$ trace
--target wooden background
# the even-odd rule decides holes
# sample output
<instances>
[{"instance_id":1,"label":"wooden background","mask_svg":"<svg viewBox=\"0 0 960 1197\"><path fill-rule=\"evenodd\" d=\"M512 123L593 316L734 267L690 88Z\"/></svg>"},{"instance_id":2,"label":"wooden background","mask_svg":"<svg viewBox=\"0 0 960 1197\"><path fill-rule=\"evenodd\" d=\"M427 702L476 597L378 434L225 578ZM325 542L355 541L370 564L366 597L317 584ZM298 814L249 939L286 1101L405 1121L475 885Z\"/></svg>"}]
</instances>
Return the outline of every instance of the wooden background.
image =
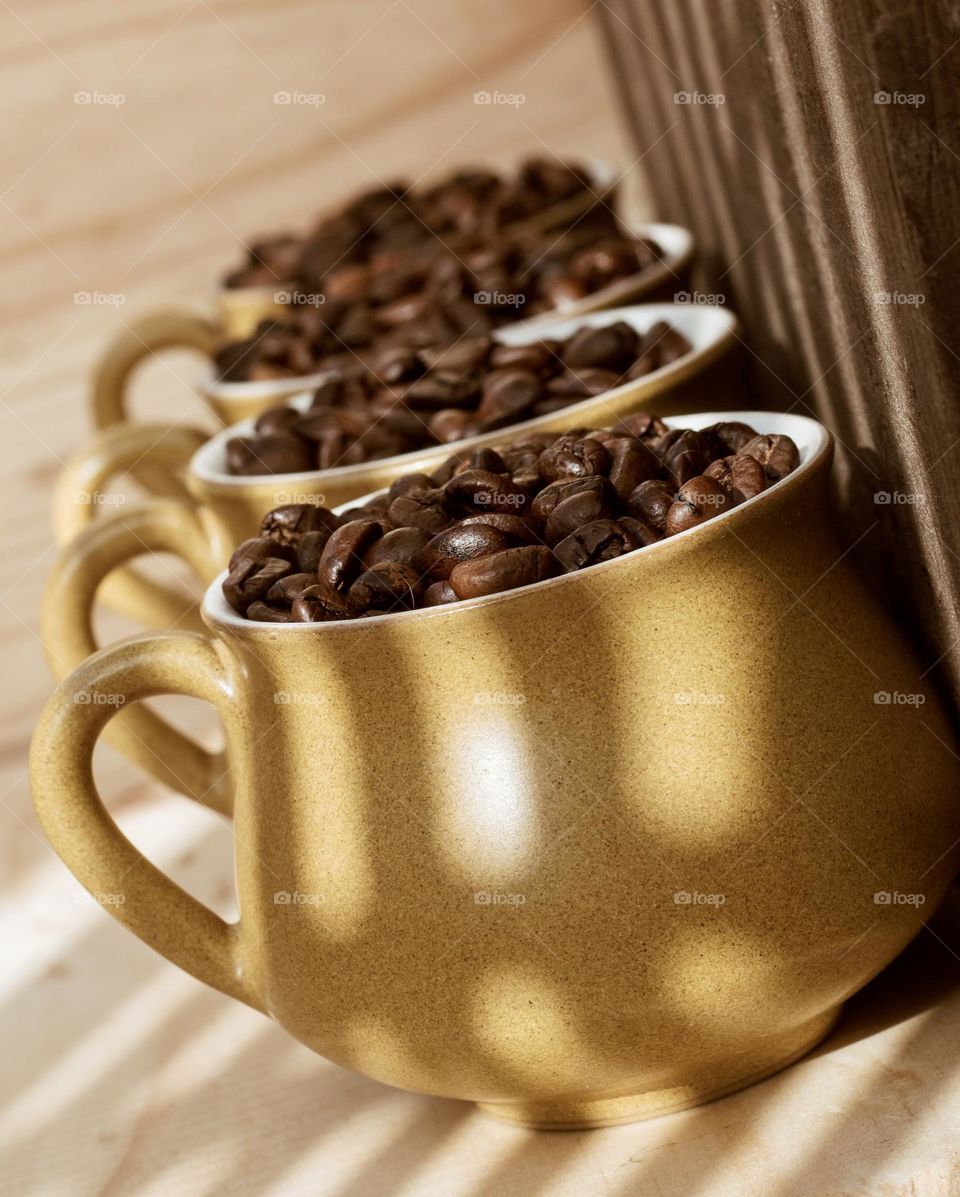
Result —
<instances>
[{"instance_id":1,"label":"wooden background","mask_svg":"<svg viewBox=\"0 0 960 1197\"><path fill-rule=\"evenodd\" d=\"M858 555L922 640L926 666L935 667L957 702L960 697L960 338L960 19L955 5L939 0L907 5L899 0L610 0L601 13L636 143L650 148L648 183L658 205L695 229L709 262L705 289L723 293L747 322L753 388L765 405L816 415L829 425L840 442L843 492ZM900 502L876 503L877 493L898 496Z\"/></svg>"},{"instance_id":2,"label":"wooden background","mask_svg":"<svg viewBox=\"0 0 960 1197\"><path fill-rule=\"evenodd\" d=\"M36 637L38 600L51 557L49 491L62 461L86 436L87 371L119 323L157 304L204 303L218 274L235 262L242 236L306 220L320 206L400 171L416 177L474 158L500 163L529 151L607 156L625 168L642 156L655 164L659 216L689 218L729 262L748 247L718 199L721 183L739 180L738 203L751 212L776 188L733 136L696 124L696 162L674 173L682 125L662 141L660 98L631 132L620 120L595 16L574 0L270 3L260 0L165 0L121 8L98 0L6 0L0 7L7 115L0 203L0 257L3 267L0 612L4 677L0 698L0 1056L0 1195L7 1196L323 1194L634 1195L680 1197L810 1197L871 1192L943 1197L960 1186L953 1050L960 1028L954 910L857 1000L828 1044L788 1073L720 1103L652 1123L584 1134L540 1135L498 1125L457 1104L393 1092L314 1057L261 1017L203 988L159 959L89 902L42 840L24 782L28 737L51 684ZM791 259L758 258L736 278L736 303L751 316L751 349L798 391L826 369L832 419L863 379L838 359L860 332L836 319L799 324L780 297L790 274L815 261L826 303L852 262L811 216L803 239L788 217L763 243L793 247ZM111 810L138 847L222 915L233 903L230 827L149 781L104 749L96 772ZM655 18L621 4L605 10L606 29L632 89L654 83L670 14ZM145 367L137 406L157 418L201 418L189 387L197 362L174 356ZM712 33L702 50L713 70L734 62L751 26L792 7L704 4L697 11ZM801 145L753 143L741 125L737 134L803 192L818 173ZM917 260L921 200L938 153L933 145L903 218L910 235L892 258L900 290ZM867 349L901 380L918 366L915 333L893 354L876 354L877 315L869 313ZM877 424L859 414L855 444L899 451L891 405ZM856 251L870 230L850 229L853 194L839 211L815 208ZM764 70L757 111L770 107L779 84L762 39ZM520 107L475 105L474 92L497 89L526 97ZM948 324L953 299L941 287L920 315ZM277 91L325 95L319 107L275 104ZM942 593L945 552L922 551ZM945 349L920 362L926 379L947 368ZM816 125L816 106L789 90L796 108ZM76 103L76 95L123 98L123 103ZM685 62L681 70L702 88L709 77ZM196 727L198 712L184 701L177 713ZM904 415L904 443L921 435ZM905 188L911 170L887 164ZM709 154L729 154L720 174ZM804 207L828 203L816 189Z\"/></svg>"}]
</instances>

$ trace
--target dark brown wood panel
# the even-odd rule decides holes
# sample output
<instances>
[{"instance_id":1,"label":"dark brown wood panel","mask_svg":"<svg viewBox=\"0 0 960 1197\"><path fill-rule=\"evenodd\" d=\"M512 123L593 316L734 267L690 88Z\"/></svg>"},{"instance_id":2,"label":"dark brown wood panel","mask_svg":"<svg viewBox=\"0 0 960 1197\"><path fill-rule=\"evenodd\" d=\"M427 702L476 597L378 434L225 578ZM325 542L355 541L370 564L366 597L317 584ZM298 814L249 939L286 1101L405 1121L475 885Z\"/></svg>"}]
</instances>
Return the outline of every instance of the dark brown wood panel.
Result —
<instances>
[{"instance_id":1,"label":"dark brown wood panel","mask_svg":"<svg viewBox=\"0 0 960 1197\"><path fill-rule=\"evenodd\" d=\"M598 8L635 143L660 215L692 225L705 248L701 290L720 294L744 318L754 402L817 415L832 428L841 446L839 478L851 542L862 536L856 550L919 633L930 666L936 661L955 697L960 697L960 626L960 346L957 335L960 297L960 8L941 0L905 4L898 0L614 0Z\"/></svg>"}]
</instances>

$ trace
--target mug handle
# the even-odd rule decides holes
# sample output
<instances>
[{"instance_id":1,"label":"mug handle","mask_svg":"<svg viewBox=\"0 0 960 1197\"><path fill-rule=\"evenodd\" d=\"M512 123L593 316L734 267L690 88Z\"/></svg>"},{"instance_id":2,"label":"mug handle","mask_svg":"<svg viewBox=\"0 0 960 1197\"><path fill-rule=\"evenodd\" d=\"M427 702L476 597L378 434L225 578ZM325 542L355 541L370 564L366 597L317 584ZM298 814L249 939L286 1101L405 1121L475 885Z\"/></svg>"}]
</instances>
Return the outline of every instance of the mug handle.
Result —
<instances>
[{"instance_id":1,"label":"mug handle","mask_svg":"<svg viewBox=\"0 0 960 1197\"><path fill-rule=\"evenodd\" d=\"M91 398L93 422L97 429L132 423L129 408L129 392L131 376L136 367L146 358L171 348L194 348L212 361L217 348L224 338L224 332L220 324L206 317L184 310L150 312L125 325L95 368ZM153 493L167 496L174 494L163 472L142 463L134 471L139 480Z\"/></svg>"},{"instance_id":2,"label":"mug handle","mask_svg":"<svg viewBox=\"0 0 960 1197\"><path fill-rule=\"evenodd\" d=\"M133 473L141 463L148 463L164 473L179 490L179 497L191 503L192 499L183 479L191 457L208 439L200 429L156 424L114 426L96 433L85 447L68 460L57 481L53 502L53 523L58 545L66 545L93 523L109 480L122 473ZM112 609L135 620L144 620L146 613L155 612L161 626L186 623L189 627L194 620L193 608L176 592L159 588L134 571L125 569L105 580L100 596Z\"/></svg>"},{"instance_id":3,"label":"mug handle","mask_svg":"<svg viewBox=\"0 0 960 1197\"><path fill-rule=\"evenodd\" d=\"M53 672L59 680L99 650L92 629L92 615L98 588L112 570L147 552L172 552L182 557L205 582L218 571L211 539L196 510L176 500L155 500L94 522L62 550L45 588L41 612L41 637ZM106 738L126 756L136 762L164 784L221 813L230 813L232 805L224 755L207 751L145 706L122 711ZM150 587L143 579L145 607L136 614L162 622L182 623L188 611L192 622L202 627L196 605L184 596Z\"/></svg>"},{"instance_id":4,"label":"mug handle","mask_svg":"<svg viewBox=\"0 0 960 1197\"><path fill-rule=\"evenodd\" d=\"M129 842L105 809L93 779L92 754L100 734L121 706L160 694L189 695L213 704L230 731L234 688L212 642L194 634L178 633L166 635L146 635L121 643L92 657L62 684L46 706L33 737L30 756L30 785L38 817L55 851L82 884L96 896L110 895L113 900L103 904L131 931L166 958L205 983L262 1011L264 1007L244 975L239 925L226 922L164 875Z\"/></svg>"}]
</instances>

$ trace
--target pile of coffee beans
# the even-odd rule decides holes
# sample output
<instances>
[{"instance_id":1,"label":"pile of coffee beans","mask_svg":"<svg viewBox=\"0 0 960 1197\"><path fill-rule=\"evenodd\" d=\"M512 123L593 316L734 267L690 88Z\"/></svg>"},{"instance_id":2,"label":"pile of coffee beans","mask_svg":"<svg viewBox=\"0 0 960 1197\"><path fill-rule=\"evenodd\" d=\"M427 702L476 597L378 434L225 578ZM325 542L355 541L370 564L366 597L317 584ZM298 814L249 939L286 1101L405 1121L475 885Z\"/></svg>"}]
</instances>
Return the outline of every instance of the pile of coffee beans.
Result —
<instances>
[{"instance_id":1,"label":"pile of coffee beans","mask_svg":"<svg viewBox=\"0 0 960 1197\"><path fill-rule=\"evenodd\" d=\"M289 504L266 514L260 536L243 542L234 552L222 590L231 608L253 621L280 623L341 620L441 605L509 590L616 558L698 525L756 495L794 470L800 461L796 444L786 436L762 434L740 422L721 422L701 430L671 429L654 417L643 413L625 418L613 430L583 431L454 455L430 475L412 473L399 478L386 493L337 515L320 506Z\"/></svg>"},{"instance_id":2,"label":"pile of coffee beans","mask_svg":"<svg viewBox=\"0 0 960 1197\"><path fill-rule=\"evenodd\" d=\"M355 197L336 212L317 221L309 235L279 234L256 241L248 247L246 263L224 279L226 288L293 285L308 290L325 290L323 282L332 270L347 270L372 260L377 254L432 242L437 238L492 234L541 214L551 207L579 196L585 199L598 187L588 170L578 164L531 158L521 165L514 178L480 167L461 169L434 186L412 190L406 182L389 183Z\"/></svg>"},{"instance_id":3,"label":"pile of coffee beans","mask_svg":"<svg viewBox=\"0 0 960 1197\"><path fill-rule=\"evenodd\" d=\"M645 271L659 259L660 251L652 242L623 233L605 208L601 216L565 233L478 238L458 243L439 242L378 253L368 262L339 265L312 285L312 290L292 291L289 315L262 321L250 337L222 345L215 360L218 377L228 382L269 380L318 372L331 364L367 359L380 348L437 348L467 337L485 335L500 326L550 311L585 297L614 282Z\"/></svg>"},{"instance_id":4,"label":"pile of coffee beans","mask_svg":"<svg viewBox=\"0 0 960 1197\"><path fill-rule=\"evenodd\" d=\"M583 327L565 340L545 340L522 346L499 345L486 336L463 339L450 347L434 350L395 347L379 350L366 370L346 364L318 387L306 413L285 404L270 408L257 419L253 435L231 438L226 445L227 472L236 475L278 474L324 469L383 458L492 431L553 412L659 369L690 351L690 342L672 326L658 321L643 335L621 320L599 327Z\"/></svg>"}]
</instances>

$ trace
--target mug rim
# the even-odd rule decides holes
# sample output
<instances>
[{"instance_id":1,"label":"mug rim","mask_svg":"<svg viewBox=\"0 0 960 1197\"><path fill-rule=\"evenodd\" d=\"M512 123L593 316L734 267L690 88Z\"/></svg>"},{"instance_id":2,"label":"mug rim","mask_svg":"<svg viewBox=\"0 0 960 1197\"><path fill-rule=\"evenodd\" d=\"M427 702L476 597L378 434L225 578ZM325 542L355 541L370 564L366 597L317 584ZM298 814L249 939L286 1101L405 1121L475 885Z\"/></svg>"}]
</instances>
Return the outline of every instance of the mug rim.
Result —
<instances>
[{"instance_id":1,"label":"mug rim","mask_svg":"<svg viewBox=\"0 0 960 1197\"><path fill-rule=\"evenodd\" d=\"M637 286L640 279L649 274L652 288L667 274L676 274L686 266L692 257L695 244L693 232L685 226L663 222L631 220L620 216L620 222L637 238L647 237L659 243L664 242L665 256L645 269L609 285L580 300L497 329L494 334L510 329L538 328L555 320L589 314L603 308L605 304L616 303L623 293ZM250 400L288 388L289 393L316 386L331 372L329 368L310 375L264 380L230 382L215 379L211 365L200 378L198 389L202 395L223 402ZM289 284L279 284L275 287L234 289L234 294L242 289L247 300L259 293L263 298L289 288Z\"/></svg>"},{"instance_id":2,"label":"mug rim","mask_svg":"<svg viewBox=\"0 0 960 1197\"><path fill-rule=\"evenodd\" d=\"M753 510L773 493L783 495L796 486L832 452L834 436L823 423L808 416L760 409L725 412L706 412L664 418L667 426L699 429L718 422L740 421L751 425L760 434L777 432L792 436L800 451L801 461L794 471L759 494L699 525L612 559L588 567L586 571L573 571L505 591L437 606L388 613L356 619L326 621L319 623L273 623L248 619L231 609L222 592L222 584L230 570L224 568L209 585L202 600L201 615L211 629L257 638L296 634L320 630L363 629L418 617L450 617L461 611L484 607L514 599L521 595L569 584L586 572L594 577L630 561L644 560L654 553L674 549L694 536L701 538L712 528L715 536L748 509ZM333 508L336 514L384 493L386 487Z\"/></svg>"},{"instance_id":3,"label":"mug rim","mask_svg":"<svg viewBox=\"0 0 960 1197\"><path fill-rule=\"evenodd\" d=\"M638 405L655 401L656 396L705 368L737 335L739 323L734 311L717 305L665 303L649 303L602 309L577 316L557 317L539 326L529 321L522 330L516 326L509 337L494 336L500 343L515 345L533 343L555 335L568 336L579 328L604 326L623 320L644 332L659 320L666 320L691 340L690 352L636 380L628 381L598 395L587 396L560 410L564 416L575 414L589 404L614 401L628 389L638 391ZM194 452L189 464L189 474L205 488L221 493L235 493L280 482L294 487L332 481L346 481L373 469L391 469L408 461L411 472L422 459L432 460L445 450L448 454L502 441L505 436L537 435L561 413L554 412L442 445L429 445L385 458L322 469L275 474L234 475L208 464L210 458L222 459L227 441L251 433L258 417L248 417L217 431ZM327 374L315 376L319 381L278 398L278 402L291 403L306 410L312 397L311 391Z\"/></svg>"}]
</instances>

